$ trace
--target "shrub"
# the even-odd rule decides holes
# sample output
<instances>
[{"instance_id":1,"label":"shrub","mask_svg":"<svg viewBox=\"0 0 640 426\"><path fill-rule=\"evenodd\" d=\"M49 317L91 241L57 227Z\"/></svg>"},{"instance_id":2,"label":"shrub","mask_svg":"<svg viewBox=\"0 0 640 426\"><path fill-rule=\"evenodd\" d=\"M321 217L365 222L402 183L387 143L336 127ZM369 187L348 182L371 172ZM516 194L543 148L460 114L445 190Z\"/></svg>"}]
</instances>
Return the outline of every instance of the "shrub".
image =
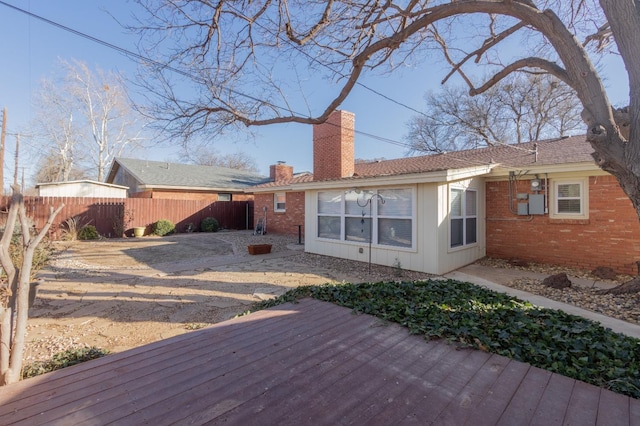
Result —
<instances>
[{"instance_id":1,"label":"shrub","mask_svg":"<svg viewBox=\"0 0 640 426\"><path fill-rule=\"evenodd\" d=\"M92 240L99 239L100 237L99 233L94 225L86 225L82 227L78 233L78 239L81 240Z\"/></svg>"},{"instance_id":2,"label":"shrub","mask_svg":"<svg viewBox=\"0 0 640 426\"><path fill-rule=\"evenodd\" d=\"M157 221L154 225L154 234L159 236L163 236L171 234L175 231L175 226L171 221L164 219L162 219Z\"/></svg>"},{"instance_id":3,"label":"shrub","mask_svg":"<svg viewBox=\"0 0 640 426\"><path fill-rule=\"evenodd\" d=\"M61 239L64 241L74 241L78 239L78 235L79 231L82 227L83 216L75 216L69 218L64 221L64 228L62 228L62 232Z\"/></svg>"},{"instance_id":4,"label":"shrub","mask_svg":"<svg viewBox=\"0 0 640 426\"><path fill-rule=\"evenodd\" d=\"M201 225L201 230L204 232L217 232L219 229L219 225L218 220L212 217L207 217L202 220Z\"/></svg>"},{"instance_id":5,"label":"shrub","mask_svg":"<svg viewBox=\"0 0 640 426\"><path fill-rule=\"evenodd\" d=\"M22 377L23 379L32 377L60 369L87 361L99 358L110 353L108 350L95 347L86 347L74 348L70 349L54 354L51 360L34 362L25 366L23 369Z\"/></svg>"}]
</instances>

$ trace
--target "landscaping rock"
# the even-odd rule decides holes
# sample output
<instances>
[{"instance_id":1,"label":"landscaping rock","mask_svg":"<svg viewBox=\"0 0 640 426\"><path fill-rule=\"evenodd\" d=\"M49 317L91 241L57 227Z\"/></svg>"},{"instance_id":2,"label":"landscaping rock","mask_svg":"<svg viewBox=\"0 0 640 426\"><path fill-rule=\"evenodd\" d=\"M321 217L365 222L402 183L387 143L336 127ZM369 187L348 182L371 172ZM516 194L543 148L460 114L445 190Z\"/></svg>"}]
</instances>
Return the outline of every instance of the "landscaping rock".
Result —
<instances>
[{"instance_id":1,"label":"landscaping rock","mask_svg":"<svg viewBox=\"0 0 640 426\"><path fill-rule=\"evenodd\" d=\"M617 276L616 272L611 268L610 267L598 266L592 271L591 272L592 275L598 278L606 280L614 280L618 277Z\"/></svg>"},{"instance_id":2,"label":"landscaping rock","mask_svg":"<svg viewBox=\"0 0 640 426\"><path fill-rule=\"evenodd\" d=\"M572 284L566 273L559 273L550 276L546 278L542 281L542 285L553 288L558 289L569 288Z\"/></svg>"}]
</instances>

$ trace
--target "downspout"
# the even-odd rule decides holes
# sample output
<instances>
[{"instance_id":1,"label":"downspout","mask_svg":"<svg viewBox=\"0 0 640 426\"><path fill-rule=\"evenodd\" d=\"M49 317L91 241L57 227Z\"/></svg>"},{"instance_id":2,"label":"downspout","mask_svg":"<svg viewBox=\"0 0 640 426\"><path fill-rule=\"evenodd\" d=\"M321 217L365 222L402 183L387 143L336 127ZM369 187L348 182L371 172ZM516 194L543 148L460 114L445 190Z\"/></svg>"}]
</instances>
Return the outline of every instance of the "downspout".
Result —
<instances>
[{"instance_id":1,"label":"downspout","mask_svg":"<svg viewBox=\"0 0 640 426\"><path fill-rule=\"evenodd\" d=\"M548 173L545 173L545 214L549 214L548 201Z\"/></svg>"}]
</instances>

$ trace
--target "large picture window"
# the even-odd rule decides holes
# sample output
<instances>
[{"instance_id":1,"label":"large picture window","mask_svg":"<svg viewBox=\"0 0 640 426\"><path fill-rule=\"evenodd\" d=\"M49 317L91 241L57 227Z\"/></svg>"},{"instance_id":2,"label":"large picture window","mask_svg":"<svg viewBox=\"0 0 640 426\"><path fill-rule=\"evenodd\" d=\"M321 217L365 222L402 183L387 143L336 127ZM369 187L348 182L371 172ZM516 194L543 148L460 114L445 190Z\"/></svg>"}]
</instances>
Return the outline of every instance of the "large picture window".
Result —
<instances>
[{"instance_id":1,"label":"large picture window","mask_svg":"<svg viewBox=\"0 0 640 426\"><path fill-rule=\"evenodd\" d=\"M318 237L346 241L377 244L381 245L411 248L413 244L414 202L414 190L409 188L361 192L349 191L324 191L318 193Z\"/></svg>"},{"instance_id":2,"label":"large picture window","mask_svg":"<svg viewBox=\"0 0 640 426\"><path fill-rule=\"evenodd\" d=\"M477 191L472 189L467 189L451 188L450 193L450 247L454 248L476 243L477 241Z\"/></svg>"},{"instance_id":3,"label":"large picture window","mask_svg":"<svg viewBox=\"0 0 640 426\"><path fill-rule=\"evenodd\" d=\"M318 237L322 238L337 239L341 239L342 207L342 193L339 191L330 191L326 192L318 192Z\"/></svg>"}]
</instances>

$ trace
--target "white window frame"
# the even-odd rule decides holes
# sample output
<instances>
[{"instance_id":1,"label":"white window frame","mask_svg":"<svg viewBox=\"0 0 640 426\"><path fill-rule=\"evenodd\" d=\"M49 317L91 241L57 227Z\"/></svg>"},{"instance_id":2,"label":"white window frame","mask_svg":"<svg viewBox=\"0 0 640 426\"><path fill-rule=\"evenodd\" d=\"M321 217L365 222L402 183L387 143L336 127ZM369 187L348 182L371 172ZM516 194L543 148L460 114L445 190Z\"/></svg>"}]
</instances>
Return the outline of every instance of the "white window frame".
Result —
<instances>
[{"instance_id":1,"label":"white window frame","mask_svg":"<svg viewBox=\"0 0 640 426\"><path fill-rule=\"evenodd\" d=\"M551 182L550 206L549 217L553 219L573 219L580 220L589 218L589 205L588 200L589 186L588 177L584 177L581 178L552 179ZM559 212L558 202L560 198L558 196L558 185L577 184L580 186L580 213L567 213Z\"/></svg>"},{"instance_id":2,"label":"white window frame","mask_svg":"<svg viewBox=\"0 0 640 426\"><path fill-rule=\"evenodd\" d=\"M371 199L372 204L371 209L371 218L369 215L369 205L364 206L365 214L364 219L372 220L371 229L372 246L397 250L415 250L416 242L416 217L417 193L415 187L385 187L378 190L369 190L363 195L359 195L360 198ZM412 203L411 216L382 216L378 215L378 203L379 197L371 194L377 194L381 191L393 190L396 189L406 189L411 190ZM411 221L411 246L402 246L383 244L379 243L378 223L379 219L403 219ZM318 230L315 235L319 240L345 243L348 244L363 245L363 241L348 240L346 234L346 218L360 218L360 215L346 213L346 194L342 192L340 213L330 214L318 214L318 194L322 192L331 192L335 190L332 190L316 192L316 225L318 222L318 217L323 216L327 216L340 217L340 222L341 226L339 239L325 238L318 236Z\"/></svg>"},{"instance_id":3,"label":"white window frame","mask_svg":"<svg viewBox=\"0 0 640 426\"><path fill-rule=\"evenodd\" d=\"M225 202L229 202L232 200L232 196L231 193L218 193L218 201Z\"/></svg>"},{"instance_id":4,"label":"white window frame","mask_svg":"<svg viewBox=\"0 0 640 426\"><path fill-rule=\"evenodd\" d=\"M274 212L286 212L286 192L278 192L274 193L274 200L273 198L274 204ZM279 203L278 201L278 197L280 196L284 198L284 203ZM284 204L284 208L279 208L277 204Z\"/></svg>"},{"instance_id":5,"label":"white window frame","mask_svg":"<svg viewBox=\"0 0 640 426\"><path fill-rule=\"evenodd\" d=\"M475 188L467 188L459 186L450 186L448 190L448 201L449 223L448 242L449 250L455 250L464 249L477 245L479 237L479 222L478 218L479 200L479 191ZM452 221L455 220L462 220L462 244L453 246L452 235L453 228ZM459 191L462 193L461 208L461 216L454 216L451 208L452 196L452 191ZM468 215L466 207L467 197L467 192L475 192L475 215ZM467 227L468 219L475 219L475 242L467 243Z\"/></svg>"}]
</instances>

